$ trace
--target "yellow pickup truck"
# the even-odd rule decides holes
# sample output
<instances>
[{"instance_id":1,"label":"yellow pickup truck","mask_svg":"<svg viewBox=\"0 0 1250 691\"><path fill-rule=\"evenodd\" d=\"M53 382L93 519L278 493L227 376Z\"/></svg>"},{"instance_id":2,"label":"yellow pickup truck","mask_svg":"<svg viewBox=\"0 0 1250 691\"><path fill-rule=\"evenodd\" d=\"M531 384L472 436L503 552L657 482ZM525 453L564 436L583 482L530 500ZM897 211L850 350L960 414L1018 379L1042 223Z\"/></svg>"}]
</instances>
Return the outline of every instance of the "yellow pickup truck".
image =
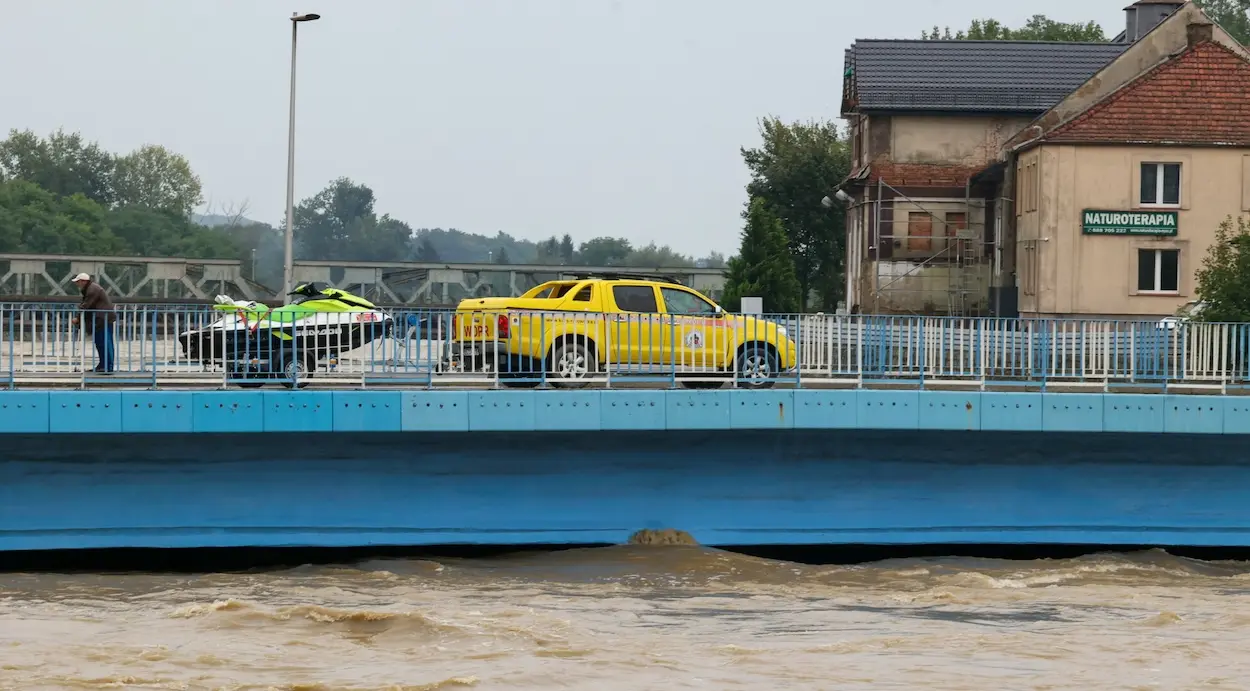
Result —
<instances>
[{"instance_id":1,"label":"yellow pickup truck","mask_svg":"<svg viewBox=\"0 0 1250 691\"><path fill-rule=\"evenodd\" d=\"M456 370L498 372L506 385L537 386L544 378L554 386L566 388L582 387L610 372L614 375L675 375L682 384L691 388L717 388L734 376L743 387L768 388L780 374L797 368L797 348L783 326L763 318L729 314L702 294L677 282L640 276L605 275L543 283L519 297L470 298L460 302L454 315L445 365Z\"/></svg>"}]
</instances>

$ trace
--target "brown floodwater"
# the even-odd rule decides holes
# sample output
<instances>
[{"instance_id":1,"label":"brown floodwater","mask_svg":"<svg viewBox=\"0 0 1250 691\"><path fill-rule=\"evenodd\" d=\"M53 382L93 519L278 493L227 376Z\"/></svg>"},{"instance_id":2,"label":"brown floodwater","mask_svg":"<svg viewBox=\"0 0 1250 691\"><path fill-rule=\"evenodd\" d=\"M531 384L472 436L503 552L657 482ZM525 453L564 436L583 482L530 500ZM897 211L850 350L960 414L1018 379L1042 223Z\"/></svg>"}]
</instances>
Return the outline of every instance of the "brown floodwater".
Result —
<instances>
[{"instance_id":1,"label":"brown floodwater","mask_svg":"<svg viewBox=\"0 0 1250 691\"><path fill-rule=\"evenodd\" d=\"M809 566L694 547L625 546L483 559L379 560L348 565L220 574L0 574L0 689L582 689L606 691L625 689L955 689L971 691L1087 689L1250 689L1250 563L1193 561L1157 551L1056 560L1014 561L962 558L896 560L849 566Z\"/></svg>"}]
</instances>

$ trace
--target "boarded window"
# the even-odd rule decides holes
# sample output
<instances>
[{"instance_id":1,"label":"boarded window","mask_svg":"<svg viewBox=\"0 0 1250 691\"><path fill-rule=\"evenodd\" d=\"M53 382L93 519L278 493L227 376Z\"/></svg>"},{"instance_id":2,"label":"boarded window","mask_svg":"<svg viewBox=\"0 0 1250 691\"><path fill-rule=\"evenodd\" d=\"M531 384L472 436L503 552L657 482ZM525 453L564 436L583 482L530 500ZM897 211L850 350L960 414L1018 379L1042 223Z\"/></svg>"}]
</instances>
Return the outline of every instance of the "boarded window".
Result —
<instances>
[{"instance_id":1,"label":"boarded window","mask_svg":"<svg viewBox=\"0 0 1250 691\"><path fill-rule=\"evenodd\" d=\"M933 218L928 212L910 212L908 218L908 242L907 247L909 251L932 252Z\"/></svg>"},{"instance_id":2,"label":"boarded window","mask_svg":"<svg viewBox=\"0 0 1250 691\"><path fill-rule=\"evenodd\" d=\"M960 231L967 229L967 216L966 212L948 212L945 216L946 233L947 237L957 237Z\"/></svg>"}]
</instances>

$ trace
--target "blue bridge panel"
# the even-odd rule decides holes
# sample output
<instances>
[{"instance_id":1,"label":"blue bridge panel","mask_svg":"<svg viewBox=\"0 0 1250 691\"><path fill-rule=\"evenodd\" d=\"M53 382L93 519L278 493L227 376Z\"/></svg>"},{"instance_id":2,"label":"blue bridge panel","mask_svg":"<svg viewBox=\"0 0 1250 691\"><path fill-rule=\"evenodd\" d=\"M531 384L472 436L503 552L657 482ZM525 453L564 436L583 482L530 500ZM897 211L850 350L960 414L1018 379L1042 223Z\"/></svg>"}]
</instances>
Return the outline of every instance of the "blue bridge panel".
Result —
<instances>
[{"instance_id":1,"label":"blue bridge panel","mask_svg":"<svg viewBox=\"0 0 1250 691\"><path fill-rule=\"evenodd\" d=\"M535 417L535 428L539 430L578 431L600 430L603 415L602 406L602 393L598 391L565 391L557 390L538 393L535 397L537 407Z\"/></svg>"},{"instance_id":2,"label":"blue bridge panel","mask_svg":"<svg viewBox=\"0 0 1250 691\"><path fill-rule=\"evenodd\" d=\"M469 406L469 431L533 431L536 426L536 393L532 391L491 391L487 392L470 392L468 400Z\"/></svg>"},{"instance_id":3,"label":"blue bridge panel","mask_svg":"<svg viewBox=\"0 0 1250 691\"><path fill-rule=\"evenodd\" d=\"M922 391L919 397L919 428L931 430L961 430L974 431L982 429L982 396L980 392L956 392Z\"/></svg>"},{"instance_id":4,"label":"blue bridge panel","mask_svg":"<svg viewBox=\"0 0 1250 691\"><path fill-rule=\"evenodd\" d=\"M158 392L144 391L142 392L123 392L121 400L122 410L122 431L126 433L187 433L195 431L194 420L193 392Z\"/></svg>"},{"instance_id":5,"label":"blue bridge panel","mask_svg":"<svg viewBox=\"0 0 1250 691\"><path fill-rule=\"evenodd\" d=\"M671 430L722 429L731 428L731 391L672 391L667 397L666 420L667 428Z\"/></svg>"},{"instance_id":6,"label":"blue bridge panel","mask_svg":"<svg viewBox=\"0 0 1250 691\"><path fill-rule=\"evenodd\" d=\"M1116 394L1104 396L1104 430L1108 432L1124 432L1157 433L1164 431L1164 411L1166 400L1164 396L1154 395Z\"/></svg>"},{"instance_id":7,"label":"blue bridge panel","mask_svg":"<svg viewBox=\"0 0 1250 691\"><path fill-rule=\"evenodd\" d=\"M401 429L406 432L422 431L465 432L469 431L469 392L449 392L415 391L402 393L402 404Z\"/></svg>"},{"instance_id":8,"label":"blue bridge panel","mask_svg":"<svg viewBox=\"0 0 1250 691\"><path fill-rule=\"evenodd\" d=\"M795 427L802 429L852 429L858 426L858 392L854 390L807 390L795 391L795 404L796 410Z\"/></svg>"},{"instance_id":9,"label":"blue bridge panel","mask_svg":"<svg viewBox=\"0 0 1250 691\"><path fill-rule=\"evenodd\" d=\"M903 391L861 390L858 394L858 407L857 426L861 429L903 429L914 430L919 428L919 391Z\"/></svg>"},{"instance_id":10,"label":"blue bridge panel","mask_svg":"<svg viewBox=\"0 0 1250 691\"><path fill-rule=\"evenodd\" d=\"M50 414L49 409L49 393L45 391L1 391L0 396L0 434L13 433L49 433Z\"/></svg>"},{"instance_id":11,"label":"blue bridge panel","mask_svg":"<svg viewBox=\"0 0 1250 691\"><path fill-rule=\"evenodd\" d=\"M264 428L266 432L321 432L334 431L334 418L333 393L313 391L264 392Z\"/></svg>"},{"instance_id":12,"label":"blue bridge panel","mask_svg":"<svg viewBox=\"0 0 1250 691\"><path fill-rule=\"evenodd\" d=\"M602 391L600 427L605 430L663 430L667 428L667 391L617 391Z\"/></svg>"},{"instance_id":13,"label":"blue bridge panel","mask_svg":"<svg viewBox=\"0 0 1250 691\"><path fill-rule=\"evenodd\" d=\"M403 393L395 391L367 392L353 391L337 391L332 394L333 416L333 429L337 432L391 432L402 429Z\"/></svg>"},{"instance_id":14,"label":"blue bridge panel","mask_svg":"<svg viewBox=\"0 0 1250 691\"><path fill-rule=\"evenodd\" d=\"M196 432L207 433L236 432L245 433L263 432L265 428L265 401L263 392L219 391L221 392L196 392L192 394L193 416L193 423Z\"/></svg>"},{"instance_id":15,"label":"blue bridge panel","mask_svg":"<svg viewBox=\"0 0 1250 691\"><path fill-rule=\"evenodd\" d=\"M731 411L730 424L733 429L786 429L795 427L795 392L787 390L768 390L758 391L738 389L731 391L730 402Z\"/></svg>"},{"instance_id":16,"label":"blue bridge panel","mask_svg":"<svg viewBox=\"0 0 1250 691\"><path fill-rule=\"evenodd\" d=\"M238 435L227 454L206 451L192 436L71 435L49 456L44 435L10 435L0 461L0 550L137 546L160 547L198 546L624 542L638 528L678 527L708 545L835 543L909 544L943 542L1250 545L1250 452L1242 439L1226 436L1023 433L1007 436L953 431L747 430L666 432L594 431L556 435L423 434L418 448L409 434L375 433ZM1194 462L1196 440L1201 438L1202 462Z\"/></svg>"},{"instance_id":17,"label":"blue bridge panel","mask_svg":"<svg viewBox=\"0 0 1250 691\"><path fill-rule=\"evenodd\" d=\"M1250 434L1250 397L1232 397L1224 403L1224 418L1223 429L1225 434Z\"/></svg>"},{"instance_id":18,"label":"blue bridge panel","mask_svg":"<svg viewBox=\"0 0 1250 691\"><path fill-rule=\"evenodd\" d=\"M53 433L122 433L121 391L93 392L84 391L62 392L57 391L49 393L49 431Z\"/></svg>"},{"instance_id":19,"label":"blue bridge panel","mask_svg":"<svg viewBox=\"0 0 1250 691\"><path fill-rule=\"evenodd\" d=\"M1042 413L1042 427L1045 432L1104 432L1104 404L1106 397L1100 394L1046 394L1041 401Z\"/></svg>"},{"instance_id":20,"label":"blue bridge panel","mask_svg":"<svg viewBox=\"0 0 1250 691\"><path fill-rule=\"evenodd\" d=\"M982 430L1011 431L1041 431L1043 423L1042 393L1010 393L984 392L981 397L982 410L981 425Z\"/></svg>"},{"instance_id":21,"label":"blue bridge panel","mask_svg":"<svg viewBox=\"0 0 1250 691\"><path fill-rule=\"evenodd\" d=\"M1164 431L1172 433L1201 434L1222 434L1224 430L1224 411L1226 400L1223 396L1183 395L1168 395L1164 402Z\"/></svg>"}]
</instances>

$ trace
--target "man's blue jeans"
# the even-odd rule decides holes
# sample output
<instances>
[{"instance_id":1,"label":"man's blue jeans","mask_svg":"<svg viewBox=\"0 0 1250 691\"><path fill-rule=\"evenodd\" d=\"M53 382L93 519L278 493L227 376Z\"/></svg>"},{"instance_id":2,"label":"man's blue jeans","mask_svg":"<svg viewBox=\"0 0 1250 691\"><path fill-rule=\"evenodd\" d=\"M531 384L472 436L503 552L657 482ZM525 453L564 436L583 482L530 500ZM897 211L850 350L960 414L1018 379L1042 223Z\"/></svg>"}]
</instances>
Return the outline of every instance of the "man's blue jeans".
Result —
<instances>
[{"instance_id":1,"label":"man's blue jeans","mask_svg":"<svg viewBox=\"0 0 1250 691\"><path fill-rule=\"evenodd\" d=\"M115 343L113 329L113 324L107 322L101 325L96 325L93 334L94 343L99 359L99 364L95 371L112 372L114 367Z\"/></svg>"}]
</instances>

